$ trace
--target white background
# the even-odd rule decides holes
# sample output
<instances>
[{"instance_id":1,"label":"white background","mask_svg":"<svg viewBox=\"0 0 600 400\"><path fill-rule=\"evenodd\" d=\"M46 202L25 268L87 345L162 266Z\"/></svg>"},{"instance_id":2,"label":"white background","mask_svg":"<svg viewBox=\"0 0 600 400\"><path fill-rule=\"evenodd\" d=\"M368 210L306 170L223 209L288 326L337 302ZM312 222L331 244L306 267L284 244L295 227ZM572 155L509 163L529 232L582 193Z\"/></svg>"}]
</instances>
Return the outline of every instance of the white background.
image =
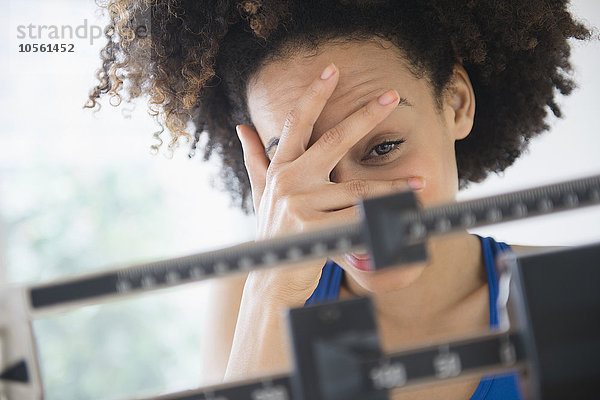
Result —
<instances>
[{"instance_id":1,"label":"white background","mask_svg":"<svg viewBox=\"0 0 600 400\"><path fill-rule=\"evenodd\" d=\"M178 206L171 209L173 221L181 232L180 243L172 252L204 249L252 238L253 222L234 209L225 207L229 203L227 196L210 188L208 167L198 159L187 160L185 145L171 158L150 155L151 135L156 129L156 124L146 113L145 103L140 102L129 120L121 115L128 106L113 109L105 100L103 110L96 115L81 108L90 87L96 83L93 73L99 66L98 52L104 41L100 38L91 47L88 40L78 39L78 52L74 55L16 54L16 25L49 21L53 24L67 23L75 27L88 19L88 24L104 25L106 17L99 14L93 1L56 0L52 1L19 0L9 2L9 13L2 13L2 26L10 32L9 40L2 40L0 49L6 54L0 81L0 102L2 129L0 133L0 169L13 170L43 160L67 163L83 168L132 163L147 165L149 175L142 178L159 180L177 199ZM492 176L482 184L474 185L459 195L459 199L476 197L593 174L600 173L600 133L598 127L598 110L600 44L596 30L594 41L574 44L573 55L574 75L580 87L569 97L560 99L564 115L563 119L550 118L551 130L532 141L528 154L523 156L501 176ZM590 209L565 215L477 230L478 233L494 235L511 243L547 245L580 243L600 238L600 209ZM600 26L600 3L593 0L577 0L571 6L576 16L594 26Z\"/></svg>"},{"instance_id":2,"label":"white background","mask_svg":"<svg viewBox=\"0 0 600 400\"><path fill-rule=\"evenodd\" d=\"M147 113L143 100L133 109L127 104L115 109L105 100L99 114L82 109L89 90L97 83L94 74L100 64L98 54L105 40L75 39L76 54L25 54L17 52L16 26L32 23L79 26L85 22L104 27L107 18L98 12L93 0L3 0L0 18L0 164L0 283L7 278L13 282L48 280L74 271L60 271L47 267L53 261L34 250L35 239L44 238L50 249L59 248L54 255L69 259L73 248L78 272L153 259L193 253L252 239L254 232L254 219L229 206L229 196L210 187L210 177L218 165L188 158L185 145L171 159L162 155L151 155L152 134L158 127ZM569 97L560 100L564 119L548 119L552 130L531 141L530 150L501 176L494 176L458 195L461 200L600 173L599 77L600 43L596 29L594 41L574 44L572 61L579 88ZM156 388L146 383L139 386L150 391L173 391L195 386L200 360L194 359L198 315L206 311L202 306L202 290L192 286L162 295L163 303L151 300L87 308L78 314L64 316L65 332L73 332L71 336L60 336L59 343L53 343L42 334L37 338L52 356L44 371L44 379L54 391L47 398L66 399L66 390L85 382L73 378L77 372L61 364L62 342L77 344L81 336L95 330L110 338L110 326L94 324L108 314L123 315L125 307L149 326L140 328L146 337L155 336L153 347L174 342L178 345L169 348L170 362L160 370L168 384ZM570 213L478 229L476 233L494 236L511 244L558 245L576 244L600 240L600 207ZM96 242L99 221L94 222L94 189L107 170L124 177L119 190L136 201L124 202L112 221L102 221L115 226L104 248ZM77 194L73 184L91 196L90 206L73 212L64 232L56 233L58 211L67 212ZM596 0L573 1L573 12L591 26L600 26L600 3ZM111 348L119 354L134 347L139 338L134 331L130 339L121 336L122 344L91 342L85 348L109 354ZM115 394L83 387L73 398L114 398ZM85 376L96 376L94 385L101 388L118 387L118 377L105 383L101 371L89 370ZM154 200L143 196L148 192L161 194L160 208L147 211L141 206ZM12 216L40 214L29 225L17 222L7 225ZM147 361L133 368L149 368L156 363ZM102 361L95 359L81 364L88 366ZM123 230L128 231L125 240L118 235ZM81 357L96 356L81 350Z\"/></svg>"}]
</instances>

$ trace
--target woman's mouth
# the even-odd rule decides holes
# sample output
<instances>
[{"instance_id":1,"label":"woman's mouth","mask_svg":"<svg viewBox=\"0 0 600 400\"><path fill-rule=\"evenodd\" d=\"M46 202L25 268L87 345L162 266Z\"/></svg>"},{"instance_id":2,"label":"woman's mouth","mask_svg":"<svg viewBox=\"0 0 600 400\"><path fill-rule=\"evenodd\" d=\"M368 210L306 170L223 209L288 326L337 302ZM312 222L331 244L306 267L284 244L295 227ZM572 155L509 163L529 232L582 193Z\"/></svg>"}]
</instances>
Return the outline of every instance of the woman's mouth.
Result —
<instances>
[{"instance_id":1,"label":"woman's mouth","mask_svg":"<svg viewBox=\"0 0 600 400\"><path fill-rule=\"evenodd\" d=\"M346 253L345 256L347 262L355 268L362 271L374 271L369 254L364 254Z\"/></svg>"}]
</instances>

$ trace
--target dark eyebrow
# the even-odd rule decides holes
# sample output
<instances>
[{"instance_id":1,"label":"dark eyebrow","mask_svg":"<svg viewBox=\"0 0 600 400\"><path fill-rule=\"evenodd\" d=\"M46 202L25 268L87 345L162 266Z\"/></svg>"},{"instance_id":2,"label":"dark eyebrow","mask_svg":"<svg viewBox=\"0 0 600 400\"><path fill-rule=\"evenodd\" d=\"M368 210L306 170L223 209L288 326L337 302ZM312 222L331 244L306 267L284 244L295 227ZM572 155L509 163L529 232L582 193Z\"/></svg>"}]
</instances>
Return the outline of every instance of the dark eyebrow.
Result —
<instances>
[{"instance_id":1,"label":"dark eyebrow","mask_svg":"<svg viewBox=\"0 0 600 400\"><path fill-rule=\"evenodd\" d=\"M409 102L406 98L402 97L399 98L399 104L398 102L397 108L400 107L413 107L413 104ZM367 105L371 100L369 100L361 104L355 111Z\"/></svg>"},{"instance_id":2,"label":"dark eyebrow","mask_svg":"<svg viewBox=\"0 0 600 400\"><path fill-rule=\"evenodd\" d=\"M279 144L279 137L274 137L270 139L269 138L268 144L265 149L265 154L269 160L271 159L269 155L269 150L270 152L271 148Z\"/></svg>"},{"instance_id":3,"label":"dark eyebrow","mask_svg":"<svg viewBox=\"0 0 600 400\"><path fill-rule=\"evenodd\" d=\"M413 104L409 102L406 98L400 97L399 103L397 107L404 106L413 107Z\"/></svg>"}]
</instances>

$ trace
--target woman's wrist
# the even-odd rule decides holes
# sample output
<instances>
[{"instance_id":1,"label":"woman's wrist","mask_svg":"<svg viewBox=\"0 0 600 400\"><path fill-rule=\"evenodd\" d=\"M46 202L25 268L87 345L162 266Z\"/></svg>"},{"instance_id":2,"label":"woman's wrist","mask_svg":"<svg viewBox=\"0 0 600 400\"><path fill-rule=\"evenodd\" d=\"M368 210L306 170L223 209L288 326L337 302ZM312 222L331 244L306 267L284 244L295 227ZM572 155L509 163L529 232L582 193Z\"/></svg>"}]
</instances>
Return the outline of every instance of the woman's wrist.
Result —
<instances>
[{"instance_id":1,"label":"woman's wrist","mask_svg":"<svg viewBox=\"0 0 600 400\"><path fill-rule=\"evenodd\" d=\"M271 304L275 306L287 305L289 307L301 307L312 294L317 287L321 274L321 270L324 263L317 262L316 265L313 261L310 265L306 265L290 267L288 270L274 269L259 271L253 271L249 273L244 289L244 296L248 296L253 299L262 299L262 302Z\"/></svg>"},{"instance_id":2,"label":"woman's wrist","mask_svg":"<svg viewBox=\"0 0 600 400\"><path fill-rule=\"evenodd\" d=\"M289 368L289 349L286 329L285 310L294 307L304 305L303 293L295 293L279 288L280 282L269 274L260 273L256 274L250 273L246 281L242 298L231 351L225 377L226 381L245 379L258 375L262 375Z\"/></svg>"}]
</instances>

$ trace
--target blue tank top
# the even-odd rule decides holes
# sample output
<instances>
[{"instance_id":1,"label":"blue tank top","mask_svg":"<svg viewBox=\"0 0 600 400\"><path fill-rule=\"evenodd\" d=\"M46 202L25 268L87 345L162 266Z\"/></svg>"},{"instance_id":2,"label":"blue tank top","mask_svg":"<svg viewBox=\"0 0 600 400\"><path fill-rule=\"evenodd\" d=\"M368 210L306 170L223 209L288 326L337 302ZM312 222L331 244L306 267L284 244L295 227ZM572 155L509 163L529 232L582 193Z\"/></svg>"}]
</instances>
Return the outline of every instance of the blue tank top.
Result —
<instances>
[{"instance_id":1,"label":"blue tank top","mask_svg":"<svg viewBox=\"0 0 600 400\"><path fill-rule=\"evenodd\" d=\"M470 400L521 400L518 372L512 374L488 376L482 378ZM481 242L486 272L488 280L489 294L490 326L494 330L499 324L497 307L498 291L498 279L494 262L496 255L502 252L511 250L507 243L497 242L491 237L484 238L476 235ZM329 259L323 268L321 277L317 287L305 303L305 305L332 301L338 298L341 281L343 274L343 269Z\"/></svg>"}]
</instances>

